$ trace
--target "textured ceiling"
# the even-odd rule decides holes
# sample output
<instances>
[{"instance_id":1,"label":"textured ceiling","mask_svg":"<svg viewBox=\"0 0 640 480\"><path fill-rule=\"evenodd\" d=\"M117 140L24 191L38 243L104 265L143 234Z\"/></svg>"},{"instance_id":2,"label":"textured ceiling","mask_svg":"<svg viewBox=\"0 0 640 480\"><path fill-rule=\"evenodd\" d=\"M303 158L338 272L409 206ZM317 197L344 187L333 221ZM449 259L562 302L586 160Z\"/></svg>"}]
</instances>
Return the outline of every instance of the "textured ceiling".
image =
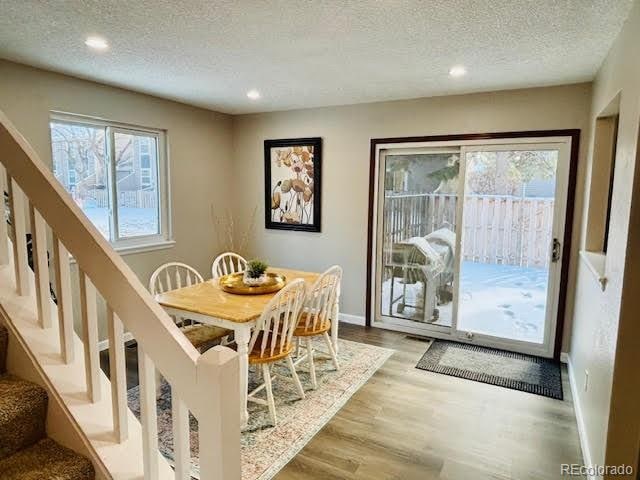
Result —
<instances>
[{"instance_id":1,"label":"textured ceiling","mask_svg":"<svg viewBox=\"0 0 640 480\"><path fill-rule=\"evenodd\" d=\"M226 1L198 0L0 0L0 57L93 80L230 113L240 113L365 102L577 82L591 80L627 16L634 0L297 0L248 0ZM107 38L111 48L102 54L90 51L84 44L85 38L93 33ZM447 72L453 64L465 64L470 74L460 79L449 79ZM247 99L246 92L254 87L263 94L257 102Z\"/></svg>"}]
</instances>

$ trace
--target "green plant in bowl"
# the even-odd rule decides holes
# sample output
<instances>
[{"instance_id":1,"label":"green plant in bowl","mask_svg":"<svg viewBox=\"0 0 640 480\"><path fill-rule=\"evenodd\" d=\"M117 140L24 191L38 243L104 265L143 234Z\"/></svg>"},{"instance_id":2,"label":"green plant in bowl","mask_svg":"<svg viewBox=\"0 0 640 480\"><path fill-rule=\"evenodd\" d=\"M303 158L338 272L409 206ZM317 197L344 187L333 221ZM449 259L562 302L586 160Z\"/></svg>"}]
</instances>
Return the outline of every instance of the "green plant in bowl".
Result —
<instances>
[{"instance_id":1,"label":"green plant in bowl","mask_svg":"<svg viewBox=\"0 0 640 480\"><path fill-rule=\"evenodd\" d=\"M266 282L267 278L266 271L268 267L268 264L260 260L255 259L248 262L245 271L243 280L245 284L250 285L260 285Z\"/></svg>"}]
</instances>

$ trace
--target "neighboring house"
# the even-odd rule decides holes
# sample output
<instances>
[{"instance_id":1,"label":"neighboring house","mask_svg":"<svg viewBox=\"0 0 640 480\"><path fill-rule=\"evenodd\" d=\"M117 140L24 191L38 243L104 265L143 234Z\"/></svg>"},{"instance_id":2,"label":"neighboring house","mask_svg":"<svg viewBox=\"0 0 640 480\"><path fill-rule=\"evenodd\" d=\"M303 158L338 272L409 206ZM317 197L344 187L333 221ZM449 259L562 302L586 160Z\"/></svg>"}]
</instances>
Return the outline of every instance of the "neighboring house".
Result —
<instances>
[{"instance_id":1,"label":"neighboring house","mask_svg":"<svg viewBox=\"0 0 640 480\"><path fill-rule=\"evenodd\" d=\"M553 198L555 195L556 178L551 179L535 179L523 185L521 195L528 198L536 197L537 198Z\"/></svg>"},{"instance_id":2,"label":"neighboring house","mask_svg":"<svg viewBox=\"0 0 640 480\"><path fill-rule=\"evenodd\" d=\"M75 193L80 187L88 191L106 189L107 185L104 169L98 169L105 160L89 150L82 152L82 158L80 158L76 150L68 148L71 142L64 140L53 140L52 145L52 152L55 177L65 186L68 191ZM116 166L117 190L121 192L153 189L157 181L157 168L155 168L155 142L153 138L132 136L131 142L122 153Z\"/></svg>"}]
</instances>

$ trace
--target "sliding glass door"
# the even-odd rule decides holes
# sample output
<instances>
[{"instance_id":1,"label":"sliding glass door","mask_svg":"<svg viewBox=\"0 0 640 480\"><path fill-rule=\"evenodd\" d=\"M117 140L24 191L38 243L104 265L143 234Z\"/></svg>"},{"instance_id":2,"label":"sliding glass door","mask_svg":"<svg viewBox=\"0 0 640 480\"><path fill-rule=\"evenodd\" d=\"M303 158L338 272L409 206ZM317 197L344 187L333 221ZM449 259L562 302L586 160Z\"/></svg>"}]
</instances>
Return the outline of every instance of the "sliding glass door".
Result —
<instances>
[{"instance_id":1,"label":"sliding glass door","mask_svg":"<svg viewBox=\"0 0 640 480\"><path fill-rule=\"evenodd\" d=\"M560 257L565 219L568 161L568 150L565 143L550 144L532 144L467 146L463 148L464 194L461 216L461 254L458 268L457 337L496 347L549 356L552 352L556 324L561 266Z\"/></svg>"},{"instance_id":2,"label":"sliding glass door","mask_svg":"<svg viewBox=\"0 0 640 480\"><path fill-rule=\"evenodd\" d=\"M560 256L564 230L570 141L566 139L531 141L518 143L486 143L474 142L381 149L378 154L373 312L373 325L418 334L474 343L544 356L552 356L556 324L561 267Z\"/></svg>"}]
</instances>

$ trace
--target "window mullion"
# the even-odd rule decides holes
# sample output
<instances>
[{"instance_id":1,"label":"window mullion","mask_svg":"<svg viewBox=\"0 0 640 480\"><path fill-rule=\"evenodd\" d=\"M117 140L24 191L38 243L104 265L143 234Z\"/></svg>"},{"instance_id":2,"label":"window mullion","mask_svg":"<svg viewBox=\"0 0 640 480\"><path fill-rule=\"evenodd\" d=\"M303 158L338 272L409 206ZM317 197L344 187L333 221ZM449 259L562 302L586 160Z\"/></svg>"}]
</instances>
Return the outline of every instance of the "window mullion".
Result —
<instances>
[{"instance_id":1,"label":"window mullion","mask_svg":"<svg viewBox=\"0 0 640 480\"><path fill-rule=\"evenodd\" d=\"M119 242L118 217L117 179L115 160L115 135L112 127L107 127L107 134L109 141L108 162L110 196L109 209L110 214L109 218L111 226L111 241L115 243Z\"/></svg>"}]
</instances>

